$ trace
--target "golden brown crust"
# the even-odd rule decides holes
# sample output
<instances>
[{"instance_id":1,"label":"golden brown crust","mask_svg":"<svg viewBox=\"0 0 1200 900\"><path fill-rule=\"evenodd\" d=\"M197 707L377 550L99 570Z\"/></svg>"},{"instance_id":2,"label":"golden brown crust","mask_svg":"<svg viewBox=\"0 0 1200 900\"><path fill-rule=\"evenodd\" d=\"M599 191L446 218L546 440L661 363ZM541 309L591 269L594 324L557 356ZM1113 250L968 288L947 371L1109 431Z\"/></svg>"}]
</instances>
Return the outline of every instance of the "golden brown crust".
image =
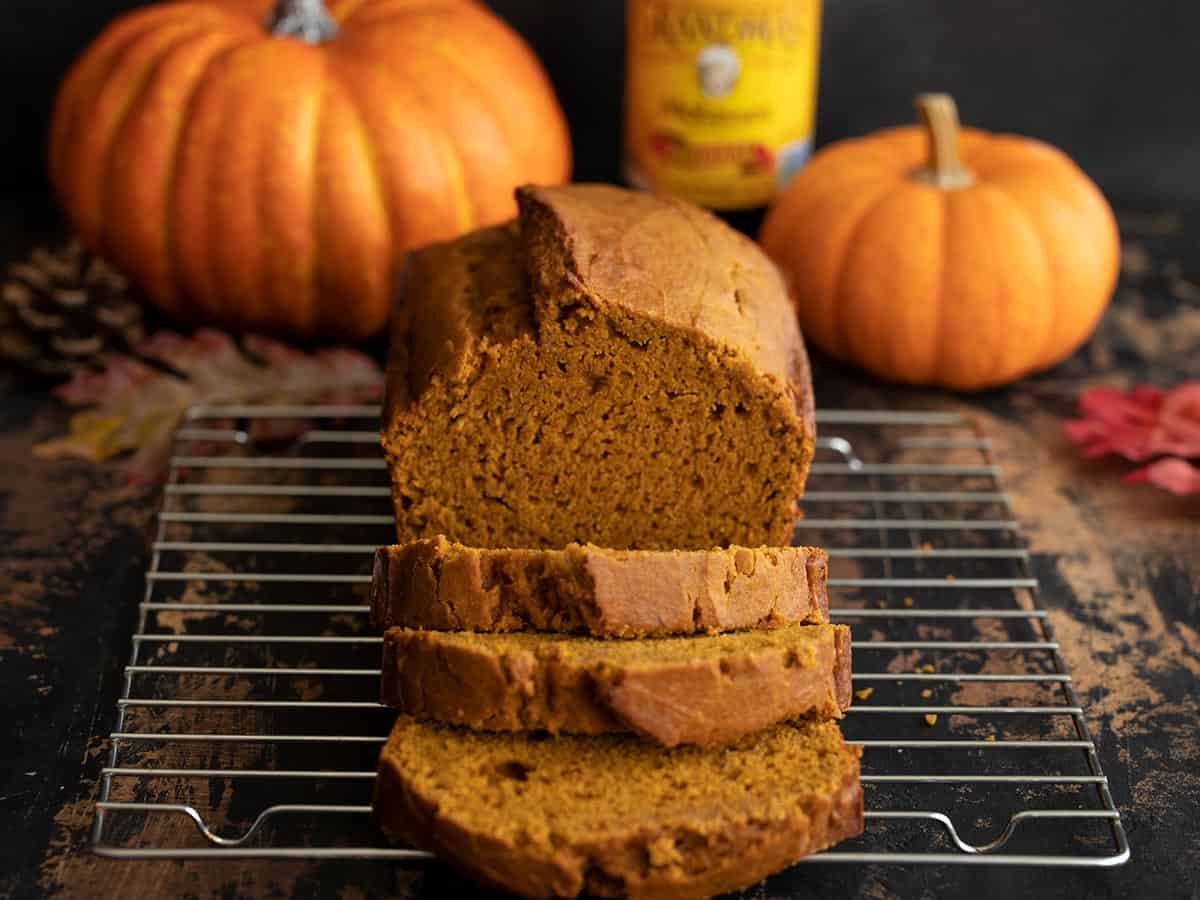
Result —
<instances>
[{"instance_id":1,"label":"golden brown crust","mask_svg":"<svg viewBox=\"0 0 1200 900\"><path fill-rule=\"evenodd\" d=\"M715 632L827 621L826 554L818 548L731 548L706 551L613 551L589 545L568 545L564 550L479 549L438 537L377 549L371 596L373 626L381 632L393 626L502 632L528 630L588 633L596 636L623 637Z\"/></svg>"},{"instance_id":2,"label":"golden brown crust","mask_svg":"<svg viewBox=\"0 0 1200 900\"><path fill-rule=\"evenodd\" d=\"M860 748L844 745L832 723L803 722L779 726L731 750L656 751L611 738L566 737L537 742L518 735L484 742L466 732L418 723L401 716L382 754L373 802L376 822L394 842L431 851L488 884L531 897L620 896L650 900L692 900L746 887L805 856L862 832L863 818L859 766ZM646 808L638 815L625 815L622 804L610 802L614 790L646 799ZM533 784L544 768L549 788L559 800L552 815L531 811L531 801L544 810L546 785ZM758 775L730 780L737 770L759 769ZM654 802L665 791L675 796L665 807ZM820 743L819 754L804 750Z\"/></svg>"},{"instance_id":3,"label":"golden brown crust","mask_svg":"<svg viewBox=\"0 0 1200 900\"><path fill-rule=\"evenodd\" d=\"M840 708L844 710L850 706L852 701L852 630L847 626L835 626L835 658L838 662L834 669L834 695Z\"/></svg>"},{"instance_id":4,"label":"golden brown crust","mask_svg":"<svg viewBox=\"0 0 1200 900\"><path fill-rule=\"evenodd\" d=\"M393 628L385 633L381 701L413 716L489 731L546 730L553 732L592 734L633 731L668 747L684 744L710 746L728 743L773 724L810 713L838 717L850 701L849 629L845 626L819 625L712 636L618 641L535 634L478 634Z\"/></svg>"},{"instance_id":5,"label":"golden brown crust","mask_svg":"<svg viewBox=\"0 0 1200 900\"><path fill-rule=\"evenodd\" d=\"M522 238L535 298L549 305L581 292L599 303L704 335L748 360L759 373L772 377L799 394L811 393L807 381L794 380L806 366L803 342L781 274L752 240L727 226L713 214L680 200L597 183L554 187L526 186L517 189Z\"/></svg>"}]
</instances>

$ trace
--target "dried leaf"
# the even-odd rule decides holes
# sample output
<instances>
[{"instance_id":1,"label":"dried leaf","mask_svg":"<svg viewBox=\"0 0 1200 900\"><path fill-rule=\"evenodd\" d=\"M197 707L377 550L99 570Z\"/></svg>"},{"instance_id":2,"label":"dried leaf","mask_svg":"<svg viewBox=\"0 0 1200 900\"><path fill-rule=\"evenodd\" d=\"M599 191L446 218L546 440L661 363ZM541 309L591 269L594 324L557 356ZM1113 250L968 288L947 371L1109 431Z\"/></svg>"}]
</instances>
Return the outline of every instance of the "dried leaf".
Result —
<instances>
[{"instance_id":1,"label":"dried leaf","mask_svg":"<svg viewBox=\"0 0 1200 900\"><path fill-rule=\"evenodd\" d=\"M1080 395L1079 408L1083 418L1064 421L1063 427L1068 438L1080 447L1087 458L1114 453L1136 462L1164 455L1187 457L1200 455L1200 382L1187 382L1167 392L1149 385L1140 386L1127 393L1113 388L1092 388Z\"/></svg>"},{"instance_id":2,"label":"dried leaf","mask_svg":"<svg viewBox=\"0 0 1200 900\"><path fill-rule=\"evenodd\" d=\"M200 404L295 402L358 403L377 401L382 391L382 372L372 359L350 349L331 349L308 354L268 338L246 337L243 348L225 333L202 329L189 337L162 331L138 345L135 352L145 360L161 363L172 371L163 371L139 359L123 355L108 356L102 372L79 371L56 392L67 405L91 407L71 417L67 435L35 446L35 455L44 458L75 457L99 463L132 452L124 467L131 480L145 484L162 478L170 450L171 436L189 406ZM282 428L259 428L250 434L253 440L293 439L309 427L305 422L289 422Z\"/></svg>"},{"instance_id":3,"label":"dried leaf","mask_svg":"<svg viewBox=\"0 0 1200 900\"><path fill-rule=\"evenodd\" d=\"M1114 453L1136 462L1155 461L1124 476L1124 482L1148 482L1180 495L1200 493L1200 470L1186 458L1200 456L1200 382L1191 381L1166 391L1145 384L1127 393L1113 388L1093 388L1080 395L1079 408L1083 418L1065 421L1062 426L1068 438L1080 447L1086 458Z\"/></svg>"},{"instance_id":4,"label":"dried leaf","mask_svg":"<svg viewBox=\"0 0 1200 900\"><path fill-rule=\"evenodd\" d=\"M1200 382L1188 382L1177 387L1167 394L1160 410L1160 422L1165 438L1162 452L1182 456L1200 456Z\"/></svg>"},{"instance_id":5,"label":"dried leaf","mask_svg":"<svg viewBox=\"0 0 1200 900\"><path fill-rule=\"evenodd\" d=\"M1200 493L1200 468L1185 460L1177 457L1169 457L1157 461L1127 474L1122 480L1128 483L1148 482L1181 496Z\"/></svg>"}]
</instances>

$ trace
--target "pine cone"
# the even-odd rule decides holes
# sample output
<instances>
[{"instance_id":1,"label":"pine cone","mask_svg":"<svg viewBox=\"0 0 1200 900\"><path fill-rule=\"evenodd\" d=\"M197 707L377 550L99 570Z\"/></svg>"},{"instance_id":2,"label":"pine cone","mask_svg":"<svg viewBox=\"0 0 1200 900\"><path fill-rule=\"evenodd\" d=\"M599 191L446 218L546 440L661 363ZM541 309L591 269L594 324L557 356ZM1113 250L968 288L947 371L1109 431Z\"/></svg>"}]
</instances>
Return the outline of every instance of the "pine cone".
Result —
<instances>
[{"instance_id":1,"label":"pine cone","mask_svg":"<svg viewBox=\"0 0 1200 900\"><path fill-rule=\"evenodd\" d=\"M77 241L72 241L60 250L35 249L27 261L10 264L0 290L0 357L43 375L65 376L79 367L97 364L106 352L127 352L144 337L143 308L128 296L127 281L98 257L85 250Z\"/></svg>"}]
</instances>

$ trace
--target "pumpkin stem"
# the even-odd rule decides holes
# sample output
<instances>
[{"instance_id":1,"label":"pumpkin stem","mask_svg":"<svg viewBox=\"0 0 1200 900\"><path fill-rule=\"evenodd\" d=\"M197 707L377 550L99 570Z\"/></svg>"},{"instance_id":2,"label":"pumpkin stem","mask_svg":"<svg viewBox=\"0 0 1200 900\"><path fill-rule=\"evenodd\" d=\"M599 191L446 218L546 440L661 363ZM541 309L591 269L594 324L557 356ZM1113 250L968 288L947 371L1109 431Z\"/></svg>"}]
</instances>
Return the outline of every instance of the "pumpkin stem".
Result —
<instances>
[{"instance_id":1,"label":"pumpkin stem","mask_svg":"<svg viewBox=\"0 0 1200 900\"><path fill-rule=\"evenodd\" d=\"M335 37L338 32L338 26L326 8L323 0L279 0L268 22L268 28L276 36L296 37L309 43L317 44Z\"/></svg>"},{"instance_id":2,"label":"pumpkin stem","mask_svg":"<svg viewBox=\"0 0 1200 900\"><path fill-rule=\"evenodd\" d=\"M974 174L962 164L958 150L959 121L955 100L947 93L927 93L916 96L915 105L920 115L928 137L928 154L926 164L912 173L915 180L944 189L959 189L974 183Z\"/></svg>"}]
</instances>

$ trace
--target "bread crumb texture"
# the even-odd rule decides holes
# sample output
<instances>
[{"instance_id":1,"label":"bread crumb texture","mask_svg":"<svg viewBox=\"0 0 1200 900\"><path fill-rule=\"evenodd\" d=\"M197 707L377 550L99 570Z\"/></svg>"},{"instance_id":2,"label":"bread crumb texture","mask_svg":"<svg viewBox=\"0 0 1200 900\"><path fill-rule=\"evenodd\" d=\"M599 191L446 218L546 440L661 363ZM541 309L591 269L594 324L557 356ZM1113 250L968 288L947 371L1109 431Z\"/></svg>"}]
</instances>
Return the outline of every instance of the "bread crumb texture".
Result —
<instances>
[{"instance_id":1,"label":"bread crumb texture","mask_svg":"<svg viewBox=\"0 0 1200 900\"><path fill-rule=\"evenodd\" d=\"M409 264L393 339L383 437L401 542L438 533L477 547L560 547L579 541L615 548L698 549L732 545L787 545L813 449L812 396L807 359L783 282L755 245L714 218L694 208L615 188L592 185L521 190L519 223L494 227L417 253Z\"/></svg>"},{"instance_id":2,"label":"bread crumb texture","mask_svg":"<svg viewBox=\"0 0 1200 900\"><path fill-rule=\"evenodd\" d=\"M862 794L858 779L860 749L846 744L834 722L806 719L779 725L720 750L683 747L667 750L634 738L615 736L574 737L519 734L483 734L401 717L382 753L375 800L375 819L396 839L431 850L467 868L483 881L531 896L574 896L580 893L651 898L704 897L750 884L806 854L862 831Z\"/></svg>"}]
</instances>

